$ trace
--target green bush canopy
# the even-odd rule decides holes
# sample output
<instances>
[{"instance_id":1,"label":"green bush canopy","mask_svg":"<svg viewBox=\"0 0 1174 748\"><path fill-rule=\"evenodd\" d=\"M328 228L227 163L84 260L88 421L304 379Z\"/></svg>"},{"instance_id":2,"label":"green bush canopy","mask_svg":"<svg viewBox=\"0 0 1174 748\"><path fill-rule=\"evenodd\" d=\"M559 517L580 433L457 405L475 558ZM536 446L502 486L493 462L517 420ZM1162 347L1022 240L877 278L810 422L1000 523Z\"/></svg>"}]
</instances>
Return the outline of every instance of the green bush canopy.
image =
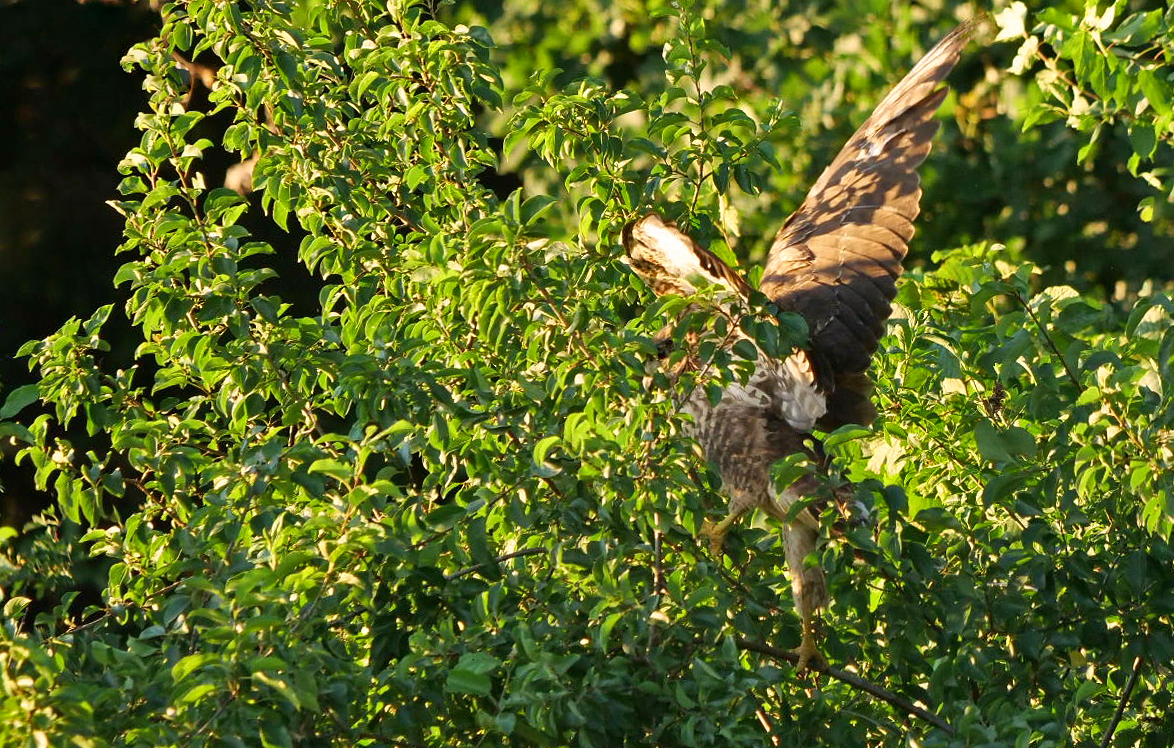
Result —
<instances>
[{"instance_id":1,"label":"green bush canopy","mask_svg":"<svg viewBox=\"0 0 1174 748\"><path fill-rule=\"evenodd\" d=\"M928 47L975 11L964 3L593 0L440 3L415 0L187 0L163 5L160 35L130 50L123 64L145 82L141 143L120 164L125 263L113 279L124 299L21 349L37 381L7 392L0 429L54 506L25 527L1 529L0 732L2 746L1169 746L1172 736L1174 457L1174 301L1162 286L1170 277L1173 14L1158 2L999 3L952 77L896 313L875 363L877 424L837 430L827 444L872 508L873 523L819 546L833 601L823 615L821 646L835 672L797 674L781 653L800 639L776 527L760 519L734 530L720 559L696 538L702 521L722 513L719 480L683 435L652 336L682 312L682 299L656 299L622 262L621 227L650 209L671 217L754 280L771 237L854 127ZM203 167L212 152L256 160L248 198L226 188ZM742 375L714 345L711 388ZM286 280L295 270L313 287L295 302ZM784 323L780 340L803 342L804 330ZM111 346L113 328L130 329L130 344Z\"/></svg>"}]
</instances>

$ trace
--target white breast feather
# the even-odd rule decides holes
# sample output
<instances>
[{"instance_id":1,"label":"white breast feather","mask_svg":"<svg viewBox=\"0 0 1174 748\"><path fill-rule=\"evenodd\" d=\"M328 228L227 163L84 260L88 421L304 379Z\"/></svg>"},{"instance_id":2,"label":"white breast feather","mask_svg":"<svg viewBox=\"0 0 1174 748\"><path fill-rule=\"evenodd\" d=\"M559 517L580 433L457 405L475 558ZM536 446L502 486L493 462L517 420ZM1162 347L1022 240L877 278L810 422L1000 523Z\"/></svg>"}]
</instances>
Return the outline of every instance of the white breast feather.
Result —
<instances>
[{"instance_id":1,"label":"white breast feather","mask_svg":"<svg viewBox=\"0 0 1174 748\"><path fill-rule=\"evenodd\" d=\"M734 382L727 386L723 393L723 401L746 404L765 409L774 409L795 430L808 432L813 429L817 420L827 412L826 397L816 388L814 373L804 351L797 351L781 362L770 360L760 353L757 367L746 383ZM694 391L681 407L696 419L711 408L704 393L699 389Z\"/></svg>"},{"instance_id":2,"label":"white breast feather","mask_svg":"<svg viewBox=\"0 0 1174 748\"><path fill-rule=\"evenodd\" d=\"M816 387L814 374L807 356L803 351L797 351L787 358L776 370L782 381L779 389L782 394L779 405L784 419L794 428L801 431L811 431L817 420L827 412L826 398Z\"/></svg>"}]
</instances>

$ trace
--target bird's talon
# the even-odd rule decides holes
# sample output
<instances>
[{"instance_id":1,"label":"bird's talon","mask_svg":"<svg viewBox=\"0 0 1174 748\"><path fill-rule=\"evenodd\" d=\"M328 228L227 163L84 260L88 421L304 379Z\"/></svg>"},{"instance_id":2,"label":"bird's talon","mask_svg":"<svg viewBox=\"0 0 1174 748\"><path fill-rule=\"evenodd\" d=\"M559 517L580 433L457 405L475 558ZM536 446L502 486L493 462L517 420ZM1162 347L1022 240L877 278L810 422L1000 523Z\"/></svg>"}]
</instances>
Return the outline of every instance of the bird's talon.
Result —
<instances>
[{"instance_id":1,"label":"bird's talon","mask_svg":"<svg viewBox=\"0 0 1174 748\"><path fill-rule=\"evenodd\" d=\"M703 521L699 534L708 540L711 553L717 557L721 557L724 545L725 531L718 524L707 519Z\"/></svg>"},{"instance_id":2,"label":"bird's talon","mask_svg":"<svg viewBox=\"0 0 1174 748\"><path fill-rule=\"evenodd\" d=\"M802 639L800 646L792 652L798 656L796 667L796 673L802 674L809 670L816 671L821 671L827 668L828 664L826 659L818 649L812 636L805 634Z\"/></svg>"}]
</instances>

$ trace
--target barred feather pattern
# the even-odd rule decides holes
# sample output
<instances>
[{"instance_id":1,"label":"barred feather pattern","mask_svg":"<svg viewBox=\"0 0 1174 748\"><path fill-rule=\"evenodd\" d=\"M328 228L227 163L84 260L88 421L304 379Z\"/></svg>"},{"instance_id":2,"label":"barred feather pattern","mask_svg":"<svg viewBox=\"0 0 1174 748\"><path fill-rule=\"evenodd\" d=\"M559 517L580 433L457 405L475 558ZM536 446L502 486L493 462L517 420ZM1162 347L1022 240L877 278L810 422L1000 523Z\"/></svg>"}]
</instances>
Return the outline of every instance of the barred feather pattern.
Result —
<instances>
[{"instance_id":1,"label":"barred feather pattern","mask_svg":"<svg viewBox=\"0 0 1174 748\"><path fill-rule=\"evenodd\" d=\"M804 433L792 427L784 417L770 416L772 399L768 391L754 385L761 368L745 386L735 385L726 389L717 405L713 405L699 388L689 394L680 409L693 419L688 428L691 436L702 446L707 460L716 467L722 477L723 492L728 496L728 512L737 515L758 507L784 525L784 549L796 605L801 612L809 613L827 604L828 595L825 574L818 565L806 566L805 559L816 550L819 535L818 504L795 512L792 508L796 502L807 500L821 489L819 480L808 474L780 492L770 474L774 462L802 450L819 459L804 442ZM770 389L786 386L782 379L775 379Z\"/></svg>"}]
</instances>

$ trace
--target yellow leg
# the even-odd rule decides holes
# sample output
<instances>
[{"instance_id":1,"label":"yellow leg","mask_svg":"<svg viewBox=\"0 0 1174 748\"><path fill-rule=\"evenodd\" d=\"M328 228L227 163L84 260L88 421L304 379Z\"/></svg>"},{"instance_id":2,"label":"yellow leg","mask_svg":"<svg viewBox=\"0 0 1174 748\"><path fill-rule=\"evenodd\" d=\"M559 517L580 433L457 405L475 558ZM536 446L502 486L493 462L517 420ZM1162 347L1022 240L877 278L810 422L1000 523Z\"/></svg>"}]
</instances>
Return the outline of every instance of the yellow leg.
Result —
<instances>
[{"instance_id":1,"label":"yellow leg","mask_svg":"<svg viewBox=\"0 0 1174 748\"><path fill-rule=\"evenodd\" d=\"M800 646L793 651L799 658L795 669L800 674L809 669L816 670L824 670L827 666L827 661L818 649L815 640L815 627L813 618L805 617L803 621L803 631Z\"/></svg>"},{"instance_id":2,"label":"yellow leg","mask_svg":"<svg viewBox=\"0 0 1174 748\"><path fill-rule=\"evenodd\" d=\"M825 577L821 568L817 565L807 566L806 558L816 550L818 542L818 531L795 523L786 527L784 534L785 551L796 609L802 622L802 633L801 644L794 652L798 658L796 665L798 672L826 667L826 661L816 647L815 631L816 615L819 608L826 604L828 596Z\"/></svg>"},{"instance_id":3,"label":"yellow leg","mask_svg":"<svg viewBox=\"0 0 1174 748\"><path fill-rule=\"evenodd\" d=\"M708 540L712 554L721 557L725 538L730 528L741 516L741 512L731 512L720 523L715 523L710 520L704 520L699 533Z\"/></svg>"}]
</instances>

